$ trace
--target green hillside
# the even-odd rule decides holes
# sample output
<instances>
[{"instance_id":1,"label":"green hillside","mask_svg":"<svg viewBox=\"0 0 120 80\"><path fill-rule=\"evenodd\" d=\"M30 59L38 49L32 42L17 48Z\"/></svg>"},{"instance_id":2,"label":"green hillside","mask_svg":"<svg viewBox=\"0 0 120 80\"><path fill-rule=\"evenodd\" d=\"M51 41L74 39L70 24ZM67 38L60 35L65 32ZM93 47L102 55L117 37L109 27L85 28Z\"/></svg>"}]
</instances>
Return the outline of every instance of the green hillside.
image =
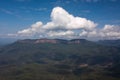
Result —
<instances>
[{"instance_id":1,"label":"green hillside","mask_svg":"<svg viewBox=\"0 0 120 80\"><path fill-rule=\"evenodd\" d=\"M51 43L51 39L50 41L45 39L44 42L45 43L38 41L41 43L35 43L36 40L30 40L18 41L14 43L1 48L0 49L0 80L120 80L120 55L120 51L118 47L106 46L101 45L93 42L82 39L78 39L70 40L71 41L65 40L55 39L56 43Z\"/></svg>"}]
</instances>

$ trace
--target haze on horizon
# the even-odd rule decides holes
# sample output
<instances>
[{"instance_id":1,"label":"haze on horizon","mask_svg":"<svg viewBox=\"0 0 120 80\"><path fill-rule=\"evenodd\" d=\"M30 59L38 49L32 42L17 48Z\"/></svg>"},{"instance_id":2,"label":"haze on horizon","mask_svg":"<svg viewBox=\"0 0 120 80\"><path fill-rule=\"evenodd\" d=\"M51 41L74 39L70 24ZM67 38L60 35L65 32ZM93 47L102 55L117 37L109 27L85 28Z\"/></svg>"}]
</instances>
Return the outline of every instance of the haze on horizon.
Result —
<instances>
[{"instance_id":1,"label":"haze on horizon","mask_svg":"<svg viewBox=\"0 0 120 80\"><path fill-rule=\"evenodd\" d=\"M19 39L26 38L56 38L69 39L82 38L90 40L116 39L120 39L120 9L120 1L118 0L70 0L72 1L68 0L64 1L65 0L53 0L49 1L41 0L42 1L36 0L7 0L5 1L1 1L0 6L0 30L1 30L0 34L0 38L15 38Z\"/></svg>"}]
</instances>

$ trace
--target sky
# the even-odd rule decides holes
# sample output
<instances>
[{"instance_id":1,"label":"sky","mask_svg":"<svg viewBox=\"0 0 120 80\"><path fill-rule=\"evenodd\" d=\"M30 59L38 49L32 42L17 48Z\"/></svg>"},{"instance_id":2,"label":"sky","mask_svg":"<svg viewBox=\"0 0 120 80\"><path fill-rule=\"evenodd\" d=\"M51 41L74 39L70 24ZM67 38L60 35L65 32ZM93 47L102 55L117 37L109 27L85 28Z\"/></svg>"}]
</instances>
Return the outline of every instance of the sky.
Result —
<instances>
[{"instance_id":1,"label":"sky","mask_svg":"<svg viewBox=\"0 0 120 80\"><path fill-rule=\"evenodd\" d=\"M60 38L65 39L84 38L90 40L112 39L120 39L120 0L0 0L0 38L26 38Z\"/></svg>"}]
</instances>

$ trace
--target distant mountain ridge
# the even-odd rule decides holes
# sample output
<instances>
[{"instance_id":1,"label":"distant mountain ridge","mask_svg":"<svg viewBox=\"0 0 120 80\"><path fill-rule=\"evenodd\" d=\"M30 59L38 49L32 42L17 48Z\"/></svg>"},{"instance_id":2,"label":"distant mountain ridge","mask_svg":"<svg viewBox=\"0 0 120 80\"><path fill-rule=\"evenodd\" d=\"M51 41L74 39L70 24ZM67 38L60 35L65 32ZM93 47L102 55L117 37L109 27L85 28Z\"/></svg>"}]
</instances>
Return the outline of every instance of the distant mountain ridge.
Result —
<instances>
[{"instance_id":1,"label":"distant mountain ridge","mask_svg":"<svg viewBox=\"0 0 120 80\"><path fill-rule=\"evenodd\" d=\"M111 46L120 46L120 39L116 39L118 40L99 40L98 43L102 45Z\"/></svg>"},{"instance_id":2,"label":"distant mountain ridge","mask_svg":"<svg viewBox=\"0 0 120 80\"><path fill-rule=\"evenodd\" d=\"M79 44L83 42L90 42L84 39L74 39L70 40L58 39L50 39L44 38L42 39L27 39L15 41L18 43L32 43L36 44L43 43L52 43L53 44L60 43L73 44Z\"/></svg>"},{"instance_id":3,"label":"distant mountain ridge","mask_svg":"<svg viewBox=\"0 0 120 80\"><path fill-rule=\"evenodd\" d=\"M18 39L10 38L0 38L0 46L8 45L9 44L13 43Z\"/></svg>"}]
</instances>

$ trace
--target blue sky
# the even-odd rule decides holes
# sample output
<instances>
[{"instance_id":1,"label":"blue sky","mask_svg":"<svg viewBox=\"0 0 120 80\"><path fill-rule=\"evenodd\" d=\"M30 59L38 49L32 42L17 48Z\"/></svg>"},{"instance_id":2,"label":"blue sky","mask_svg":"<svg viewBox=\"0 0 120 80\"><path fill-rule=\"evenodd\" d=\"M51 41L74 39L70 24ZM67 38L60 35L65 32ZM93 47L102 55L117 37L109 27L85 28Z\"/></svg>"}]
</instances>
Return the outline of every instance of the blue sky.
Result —
<instances>
[{"instance_id":1,"label":"blue sky","mask_svg":"<svg viewBox=\"0 0 120 80\"><path fill-rule=\"evenodd\" d=\"M23 30L30 27L33 24L39 21L40 21L44 24L45 24L50 21L51 21L51 19L50 17L52 9L58 6L62 8L68 12L68 13L74 15L76 18L76 16L88 19L89 20L93 21L98 24L97 28L101 28L108 24L111 25L115 25L120 26L120 0L0 0L0 35L4 35L11 33L11 34L16 33L20 30Z\"/></svg>"}]
</instances>

